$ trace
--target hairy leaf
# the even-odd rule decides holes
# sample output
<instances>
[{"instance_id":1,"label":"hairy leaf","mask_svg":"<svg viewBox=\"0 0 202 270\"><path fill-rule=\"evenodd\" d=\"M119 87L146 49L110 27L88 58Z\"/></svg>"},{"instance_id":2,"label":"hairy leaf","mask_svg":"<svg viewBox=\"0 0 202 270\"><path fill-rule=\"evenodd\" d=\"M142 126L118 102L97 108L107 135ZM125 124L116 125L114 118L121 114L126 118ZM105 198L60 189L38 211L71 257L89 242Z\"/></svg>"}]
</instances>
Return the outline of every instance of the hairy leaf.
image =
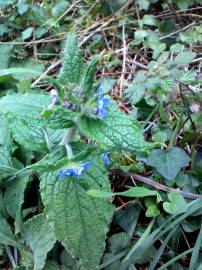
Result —
<instances>
[{"instance_id":1,"label":"hairy leaf","mask_svg":"<svg viewBox=\"0 0 202 270\"><path fill-rule=\"evenodd\" d=\"M33 269L34 270L41 270L45 264L45 259L46 261L47 254L53 247L56 241L56 239L53 231L52 228L49 223L44 214L40 214L40 215L35 216L31 219L30 219L24 224L22 232L25 239L29 245L33 253L34 264Z\"/></svg>"},{"instance_id":2,"label":"hairy leaf","mask_svg":"<svg viewBox=\"0 0 202 270\"><path fill-rule=\"evenodd\" d=\"M21 213L22 209L22 205L24 202L24 194L27 184L30 180L29 181L29 176L27 173L26 175L19 177L9 184L9 185L6 189L4 195L4 202L8 213L16 222L16 227L17 231L18 231L22 221L22 215Z\"/></svg>"},{"instance_id":3,"label":"hairy leaf","mask_svg":"<svg viewBox=\"0 0 202 270\"><path fill-rule=\"evenodd\" d=\"M135 124L132 119L123 113L119 112L111 112L103 121L99 120L95 120L85 117L81 118L78 124L81 132L90 138L90 139L98 141L100 143L101 147L107 150L118 149L123 149L127 151L141 151L152 147L153 146L145 141L140 127Z\"/></svg>"},{"instance_id":4,"label":"hairy leaf","mask_svg":"<svg viewBox=\"0 0 202 270\"><path fill-rule=\"evenodd\" d=\"M64 50L62 60L62 67L58 76L58 81L62 84L72 83L79 84L81 78L83 67L81 52L77 44L77 39L75 34L72 33L68 35L68 36Z\"/></svg>"},{"instance_id":5,"label":"hairy leaf","mask_svg":"<svg viewBox=\"0 0 202 270\"><path fill-rule=\"evenodd\" d=\"M87 196L85 186L91 186L95 188L102 186L105 190L109 190L108 178L105 168L93 158L93 164L79 180L72 177L68 177L62 181L58 180L58 171L51 173L43 174L41 178L41 191L42 199L45 205L47 215L54 226L57 239L62 242L62 243L71 255L80 259L86 270L94 270L99 263L101 257L102 257L105 245L105 238L112 215L112 208L110 203L105 199L98 199Z\"/></svg>"},{"instance_id":6,"label":"hairy leaf","mask_svg":"<svg viewBox=\"0 0 202 270\"><path fill-rule=\"evenodd\" d=\"M48 106L51 102L49 95L45 94L38 94L34 93L30 94L22 94L18 93L20 94L8 95L7 95L0 99L0 112L5 113L9 113L13 115L18 118L20 118L24 120L37 121L39 124L41 118L40 114L42 110Z\"/></svg>"},{"instance_id":7,"label":"hairy leaf","mask_svg":"<svg viewBox=\"0 0 202 270\"><path fill-rule=\"evenodd\" d=\"M89 64L86 70L82 84L82 88L87 96L92 93L93 89L93 86L95 74L97 70L97 65L99 62L100 58L101 57L97 56L93 58Z\"/></svg>"},{"instance_id":8,"label":"hairy leaf","mask_svg":"<svg viewBox=\"0 0 202 270\"><path fill-rule=\"evenodd\" d=\"M7 245L10 245L18 247L22 246L18 243L18 242L16 237L14 235L12 231L8 222L1 216L0 217L0 243Z\"/></svg>"}]
</instances>

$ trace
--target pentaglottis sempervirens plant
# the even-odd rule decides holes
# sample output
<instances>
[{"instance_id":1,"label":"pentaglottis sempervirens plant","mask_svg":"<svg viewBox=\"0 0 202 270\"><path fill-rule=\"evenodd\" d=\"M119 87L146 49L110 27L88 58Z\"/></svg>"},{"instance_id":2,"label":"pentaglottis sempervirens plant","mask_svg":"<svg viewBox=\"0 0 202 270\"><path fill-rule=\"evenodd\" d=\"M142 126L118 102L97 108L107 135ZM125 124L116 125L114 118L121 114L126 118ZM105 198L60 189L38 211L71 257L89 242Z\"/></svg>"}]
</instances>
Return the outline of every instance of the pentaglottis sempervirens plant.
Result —
<instances>
[{"instance_id":1,"label":"pentaglottis sempervirens plant","mask_svg":"<svg viewBox=\"0 0 202 270\"><path fill-rule=\"evenodd\" d=\"M12 205L7 207L7 211L15 220L15 236L11 230L3 214L1 221L6 225L3 243L7 245L13 245L19 250L22 258L20 263L28 268L38 270L44 267L47 253L52 249L57 240L63 245L73 258L77 258L83 269L96 269L104 252L106 235L113 215L114 209L108 198L99 198L90 190L94 190L111 193L108 175L111 154L115 152L138 153L148 151L154 148L155 144L146 142L144 138L142 128L136 123L132 117L120 111L105 89L94 81L96 70L100 57L96 56L86 67L83 62L81 52L77 46L77 40L75 34L69 34L62 57L62 68L56 79L49 77L44 78L52 85L52 90L47 94L41 91L22 94L18 93L2 97L0 101L0 109L4 123L3 128L8 131L9 137L5 136L4 149L5 159L1 166L2 174L1 179L7 178L4 184L12 182L5 194L8 199L17 192L18 206L17 213L13 212ZM22 210L25 189L32 183L36 173L40 178L41 211L28 220ZM26 166L17 163L12 157L14 149L12 136L16 143L27 149L37 153L36 162ZM145 196L155 196L156 192L145 189Z\"/></svg>"}]
</instances>

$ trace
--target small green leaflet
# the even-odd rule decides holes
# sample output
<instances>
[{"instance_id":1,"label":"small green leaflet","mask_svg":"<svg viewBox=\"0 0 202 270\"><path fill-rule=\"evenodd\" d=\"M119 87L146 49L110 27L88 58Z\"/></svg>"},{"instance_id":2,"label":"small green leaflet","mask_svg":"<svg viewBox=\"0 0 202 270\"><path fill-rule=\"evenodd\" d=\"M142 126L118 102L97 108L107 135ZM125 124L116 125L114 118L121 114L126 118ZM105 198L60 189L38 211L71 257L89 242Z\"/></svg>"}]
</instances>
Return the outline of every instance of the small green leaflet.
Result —
<instances>
[{"instance_id":1,"label":"small green leaflet","mask_svg":"<svg viewBox=\"0 0 202 270\"><path fill-rule=\"evenodd\" d=\"M166 212L170 214L175 214L183 212L187 211L186 210L188 205L184 199L181 194L174 192L172 192L168 194L168 196L169 202L163 202L163 207Z\"/></svg>"},{"instance_id":2,"label":"small green leaflet","mask_svg":"<svg viewBox=\"0 0 202 270\"><path fill-rule=\"evenodd\" d=\"M92 189L88 190L87 193L88 195L99 198L109 198L115 196L120 196L131 197L138 198L150 196L155 196L157 195L157 191L153 191L145 188L143 187L134 187L127 190L128 191L120 192L108 192L100 190Z\"/></svg>"},{"instance_id":3,"label":"small green leaflet","mask_svg":"<svg viewBox=\"0 0 202 270\"><path fill-rule=\"evenodd\" d=\"M82 134L84 134L90 138L90 139L95 140L99 142L101 147L106 150L119 149L123 149L126 151L132 151L130 152L138 151L142 151L153 147L153 145L148 143L144 140L143 134L141 128L135 124L131 118L125 114L121 112L109 112L108 116L103 120L94 120L86 117L82 117L78 123L79 128Z\"/></svg>"},{"instance_id":4,"label":"small green leaflet","mask_svg":"<svg viewBox=\"0 0 202 270\"><path fill-rule=\"evenodd\" d=\"M186 66L187 65L191 63L196 56L196 53L189 51L191 52L187 51L184 51L186 52L181 52L180 55L179 53L175 59L175 64L180 67Z\"/></svg>"}]
</instances>

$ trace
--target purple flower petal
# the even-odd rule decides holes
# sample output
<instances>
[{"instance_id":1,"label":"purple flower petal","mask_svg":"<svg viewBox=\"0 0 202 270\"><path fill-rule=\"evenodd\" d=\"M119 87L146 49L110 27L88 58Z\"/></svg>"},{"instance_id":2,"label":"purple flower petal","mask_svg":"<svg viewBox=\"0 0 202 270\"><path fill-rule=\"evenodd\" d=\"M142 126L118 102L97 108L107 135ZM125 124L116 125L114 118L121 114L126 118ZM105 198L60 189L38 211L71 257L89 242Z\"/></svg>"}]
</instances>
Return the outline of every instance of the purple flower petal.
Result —
<instances>
[{"instance_id":1,"label":"purple flower petal","mask_svg":"<svg viewBox=\"0 0 202 270\"><path fill-rule=\"evenodd\" d=\"M51 99L53 104L55 104L58 100L58 96L59 98L58 93L55 89L52 89L50 92Z\"/></svg>"}]
</instances>

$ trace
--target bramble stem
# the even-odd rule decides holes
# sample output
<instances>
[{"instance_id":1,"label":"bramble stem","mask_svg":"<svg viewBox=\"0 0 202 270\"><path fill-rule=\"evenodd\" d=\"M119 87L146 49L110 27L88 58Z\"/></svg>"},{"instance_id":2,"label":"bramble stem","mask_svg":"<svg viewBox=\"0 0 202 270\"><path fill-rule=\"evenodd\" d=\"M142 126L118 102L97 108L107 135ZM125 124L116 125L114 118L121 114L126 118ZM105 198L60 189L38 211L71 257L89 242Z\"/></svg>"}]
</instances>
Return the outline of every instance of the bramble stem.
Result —
<instances>
[{"instance_id":1,"label":"bramble stem","mask_svg":"<svg viewBox=\"0 0 202 270\"><path fill-rule=\"evenodd\" d=\"M119 174L125 176L132 177L137 180L142 182L155 188L159 190L162 190L166 192L176 192L182 195L183 197L195 200L201 198L202 198L202 195L192 193L183 191L182 190L169 187L160 183L158 183L154 181L149 178L142 176L138 174L132 173L125 173L119 172Z\"/></svg>"}]
</instances>

